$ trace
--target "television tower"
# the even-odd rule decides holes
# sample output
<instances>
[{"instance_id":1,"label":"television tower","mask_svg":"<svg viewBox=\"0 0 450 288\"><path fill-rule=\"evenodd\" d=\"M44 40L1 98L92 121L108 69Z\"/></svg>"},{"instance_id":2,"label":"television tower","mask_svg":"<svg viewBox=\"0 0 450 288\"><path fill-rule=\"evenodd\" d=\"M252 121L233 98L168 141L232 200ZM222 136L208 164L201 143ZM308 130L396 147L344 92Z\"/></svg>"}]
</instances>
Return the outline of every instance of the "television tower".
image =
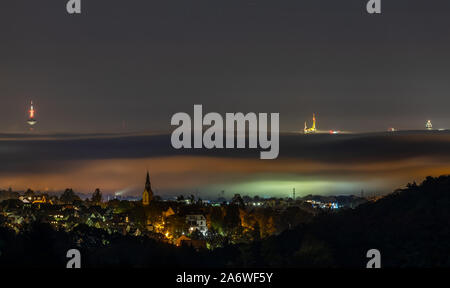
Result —
<instances>
[{"instance_id":1,"label":"television tower","mask_svg":"<svg viewBox=\"0 0 450 288\"><path fill-rule=\"evenodd\" d=\"M29 111L29 120L28 118L27 122L30 126L34 126L37 122L35 118L35 111L33 106L33 102L31 100L31 107Z\"/></svg>"}]
</instances>

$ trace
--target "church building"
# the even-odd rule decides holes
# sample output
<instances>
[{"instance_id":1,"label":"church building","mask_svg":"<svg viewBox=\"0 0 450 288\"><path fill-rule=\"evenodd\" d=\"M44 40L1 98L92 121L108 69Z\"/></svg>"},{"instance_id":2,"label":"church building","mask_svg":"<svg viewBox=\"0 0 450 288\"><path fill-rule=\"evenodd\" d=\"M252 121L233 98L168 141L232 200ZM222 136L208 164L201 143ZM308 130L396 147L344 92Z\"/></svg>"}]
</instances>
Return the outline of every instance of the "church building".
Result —
<instances>
[{"instance_id":1,"label":"church building","mask_svg":"<svg viewBox=\"0 0 450 288\"><path fill-rule=\"evenodd\" d=\"M147 170L147 176L146 180L145 189L143 193L142 203L144 206L148 206L153 199L153 192L151 188L149 172Z\"/></svg>"}]
</instances>

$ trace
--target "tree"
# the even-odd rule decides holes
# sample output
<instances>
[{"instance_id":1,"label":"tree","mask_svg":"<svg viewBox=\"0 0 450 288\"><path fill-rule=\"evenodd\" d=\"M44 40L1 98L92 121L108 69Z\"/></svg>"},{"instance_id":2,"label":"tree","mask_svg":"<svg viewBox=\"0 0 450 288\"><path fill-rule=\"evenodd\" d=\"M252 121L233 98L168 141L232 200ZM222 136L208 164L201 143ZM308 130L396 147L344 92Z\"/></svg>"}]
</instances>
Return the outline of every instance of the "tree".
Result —
<instances>
[{"instance_id":1,"label":"tree","mask_svg":"<svg viewBox=\"0 0 450 288\"><path fill-rule=\"evenodd\" d=\"M217 248L222 247L226 244L226 238L219 233L220 232L213 228L212 228L207 232L206 236L206 240L207 242L210 246L213 249Z\"/></svg>"},{"instance_id":2,"label":"tree","mask_svg":"<svg viewBox=\"0 0 450 288\"><path fill-rule=\"evenodd\" d=\"M257 222L256 221L254 228L255 229L251 232L252 240L255 241L259 241L261 239L261 235L259 223Z\"/></svg>"},{"instance_id":3,"label":"tree","mask_svg":"<svg viewBox=\"0 0 450 288\"><path fill-rule=\"evenodd\" d=\"M228 205L226 209L226 213L224 219L224 223L228 233L233 233L234 230L241 227L241 222L239 210L238 206L234 205Z\"/></svg>"},{"instance_id":4,"label":"tree","mask_svg":"<svg viewBox=\"0 0 450 288\"><path fill-rule=\"evenodd\" d=\"M188 225L185 220L185 218L179 215L175 214L166 219L166 226L170 234L177 238L183 234L183 233L188 231Z\"/></svg>"},{"instance_id":5,"label":"tree","mask_svg":"<svg viewBox=\"0 0 450 288\"><path fill-rule=\"evenodd\" d=\"M210 226L218 232L223 234L225 229L224 224L223 217L223 213L221 208L219 207L212 207L209 216L210 214Z\"/></svg>"},{"instance_id":6,"label":"tree","mask_svg":"<svg viewBox=\"0 0 450 288\"><path fill-rule=\"evenodd\" d=\"M246 195L245 194L242 198L244 202L244 203L248 203L252 201L252 198L250 196Z\"/></svg>"},{"instance_id":7,"label":"tree","mask_svg":"<svg viewBox=\"0 0 450 288\"><path fill-rule=\"evenodd\" d=\"M196 229L189 235L192 240L203 240L205 238L203 234L197 229Z\"/></svg>"},{"instance_id":8,"label":"tree","mask_svg":"<svg viewBox=\"0 0 450 288\"><path fill-rule=\"evenodd\" d=\"M97 188L93 194L92 199L91 199L93 203L98 204L102 202L102 193L101 193L99 188Z\"/></svg>"},{"instance_id":9,"label":"tree","mask_svg":"<svg viewBox=\"0 0 450 288\"><path fill-rule=\"evenodd\" d=\"M244 208L245 206L244 202L241 196L239 195L241 194L235 194L233 198L232 199L231 203L232 205L236 205L240 207L240 208Z\"/></svg>"},{"instance_id":10,"label":"tree","mask_svg":"<svg viewBox=\"0 0 450 288\"><path fill-rule=\"evenodd\" d=\"M62 201L64 203L71 204L75 201L80 201L81 199L74 193L73 189L69 188L67 189L66 189L62 195L61 194L60 201Z\"/></svg>"},{"instance_id":11,"label":"tree","mask_svg":"<svg viewBox=\"0 0 450 288\"><path fill-rule=\"evenodd\" d=\"M33 197L35 195L33 190L29 189L25 192L24 196L25 194L25 197Z\"/></svg>"}]
</instances>

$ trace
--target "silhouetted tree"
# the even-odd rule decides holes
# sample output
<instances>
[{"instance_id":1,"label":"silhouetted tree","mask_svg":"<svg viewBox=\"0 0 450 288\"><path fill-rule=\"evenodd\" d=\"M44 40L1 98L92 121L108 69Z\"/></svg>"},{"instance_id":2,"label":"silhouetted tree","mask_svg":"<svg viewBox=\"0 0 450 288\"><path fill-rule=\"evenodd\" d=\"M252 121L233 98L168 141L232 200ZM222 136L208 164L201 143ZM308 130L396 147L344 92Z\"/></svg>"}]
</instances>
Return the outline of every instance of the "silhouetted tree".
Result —
<instances>
[{"instance_id":1,"label":"silhouetted tree","mask_svg":"<svg viewBox=\"0 0 450 288\"><path fill-rule=\"evenodd\" d=\"M226 214L224 218L224 224L226 228L228 233L233 233L234 230L241 227L241 222L239 210L238 206L234 205L228 205L226 209Z\"/></svg>"},{"instance_id":2,"label":"silhouetted tree","mask_svg":"<svg viewBox=\"0 0 450 288\"><path fill-rule=\"evenodd\" d=\"M100 204L102 201L102 193L101 193L99 188L97 188L93 194L91 199L93 203L98 204Z\"/></svg>"},{"instance_id":3,"label":"silhouetted tree","mask_svg":"<svg viewBox=\"0 0 450 288\"><path fill-rule=\"evenodd\" d=\"M69 188L64 191L64 192L60 197L60 201L67 204L71 204L76 201L80 201L81 200L74 192L71 188Z\"/></svg>"},{"instance_id":4,"label":"silhouetted tree","mask_svg":"<svg viewBox=\"0 0 450 288\"><path fill-rule=\"evenodd\" d=\"M239 195L241 194L235 194L233 198L232 199L231 203L232 205L236 205L240 207L240 208L244 208L245 206L244 202L241 196Z\"/></svg>"},{"instance_id":5,"label":"silhouetted tree","mask_svg":"<svg viewBox=\"0 0 450 288\"><path fill-rule=\"evenodd\" d=\"M24 195L26 197L33 197L35 194L33 190L29 189L28 188Z\"/></svg>"}]
</instances>

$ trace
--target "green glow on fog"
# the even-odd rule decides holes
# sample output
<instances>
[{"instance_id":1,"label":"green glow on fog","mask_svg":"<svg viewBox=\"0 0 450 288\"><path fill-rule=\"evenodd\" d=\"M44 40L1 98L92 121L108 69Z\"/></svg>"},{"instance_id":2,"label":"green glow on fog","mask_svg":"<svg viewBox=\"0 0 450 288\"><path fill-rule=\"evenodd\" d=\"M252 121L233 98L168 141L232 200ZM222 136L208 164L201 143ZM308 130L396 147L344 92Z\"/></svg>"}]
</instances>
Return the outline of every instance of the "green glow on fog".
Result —
<instances>
[{"instance_id":1,"label":"green glow on fog","mask_svg":"<svg viewBox=\"0 0 450 288\"><path fill-rule=\"evenodd\" d=\"M333 181L313 180L250 180L235 184L214 185L208 186L207 190L212 191L218 191L225 190L225 197L229 197L236 193L243 195L257 195L261 197L269 197L273 196L278 197L283 197L292 196L293 188L295 188L296 196L301 197L311 194L316 195L330 195L353 194L358 194L365 187L367 187L367 183Z\"/></svg>"}]
</instances>

